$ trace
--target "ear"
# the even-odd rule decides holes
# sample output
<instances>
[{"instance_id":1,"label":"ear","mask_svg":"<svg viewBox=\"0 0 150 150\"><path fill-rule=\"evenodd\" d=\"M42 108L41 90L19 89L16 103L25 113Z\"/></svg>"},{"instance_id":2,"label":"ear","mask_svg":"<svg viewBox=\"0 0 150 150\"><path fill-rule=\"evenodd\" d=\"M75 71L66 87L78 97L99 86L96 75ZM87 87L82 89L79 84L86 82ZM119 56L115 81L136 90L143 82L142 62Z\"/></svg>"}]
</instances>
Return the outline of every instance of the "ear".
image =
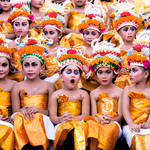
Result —
<instances>
[{"instance_id":1,"label":"ear","mask_svg":"<svg viewBox=\"0 0 150 150\"><path fill-rule=\"evenodd\" d=\"M144 73L144 78L147 79L150 73L149 70L145 70Z\"/></svg>"}]
</instances>

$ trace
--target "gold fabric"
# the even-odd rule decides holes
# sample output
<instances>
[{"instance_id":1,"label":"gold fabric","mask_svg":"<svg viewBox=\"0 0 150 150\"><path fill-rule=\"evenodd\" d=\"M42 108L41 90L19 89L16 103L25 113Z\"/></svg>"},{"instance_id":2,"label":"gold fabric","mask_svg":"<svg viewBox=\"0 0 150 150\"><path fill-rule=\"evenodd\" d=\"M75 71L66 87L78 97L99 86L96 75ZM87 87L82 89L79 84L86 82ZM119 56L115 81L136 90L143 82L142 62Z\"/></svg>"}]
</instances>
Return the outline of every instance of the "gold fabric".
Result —
<instances>
[{"instance_id":1,"label":"gold fabric","mask_svg":"<svg viewBox=\"0 0 150 150\"><path fill-rule=\"evenodd\" d=\"M23 91L22 90L23 96L23 98L21 100L21 107L29 106L33 106L43 110L46 110L48 107L48 99L47 95L43 94L39 95L31 95L33 96L25 95L27 94Z\"/></svg>"},{"instance_id":2,"label":"gold fabric","mask_svg":"<svg viewBox=\"0 0 150 150\"><path fill-rule=\"evenodd\" d=\"M71 18L70 16L69 23L69 28L73 30L78 30L78 27L81 22L81 20L85 18L85 14L81 14L76 11L71 11L70 14Z\"/></svg>"},{"instance_id":3,"label":"gold fabric","mask_svg":"<svg viewBox=\"0 0 150 150\"><path fill-rule=\"evenodd\" d=\"M50 77L55 74L58 70L59 66L58 65L58 61L56 60L56 56L47 56L45 60L46 62L46 70L47 68L46 76L49 77Z\"/></svg>"},{"instance_id":4,"label":"gold fabric","mask_svg":"<svg viewBox=\"0 0 150 150\"><path fill-rule=\"evenodd\" d=\"M99 94L97 102L97 109L98 115L101 115L108 114L114 117L117 117L118 113L118 98L109 98L107 93L102 93L100 94Z\"/></svg>"},{"instance_id":5,"label":"gold fabric","mask_svg":"<svg viewBox=\"0 0 150 150\"><path fill-rule=\"evenodd\" d=\"M34 118L31 120L25 119L23 114L21 113L17 113L14 118L14 129L16 145L15 146L16 150L21 150L25 145L29 143L33 146L37 146L41 145L43 146L43 150L46 150L48 147L48 140L46 136L46 132L44 126L43 119L43 115L38 113L34 114Z\"/></svg>"},{"instance_id":6,"label":"gold fabric","mask_svg":"<svg viewBox=\"0 0 150 150\"><path fill-rule=\"evenodd\" d=\"M32 146L35 146L42 145L44 150L46 150L48 146L48 140L46 136L45 127L44 129L43 115L38 113L34 114L34 118L31 120L25 119L23 114L22 113L18 113L15 115L14 122L14 128L16 143L16 149L19 150L29 142ZM22 91L22 97L23 97L21 101L21 107L28 106L33 106L42 109L42 110L47 109L48 102L47 95L34 95L30 96L25 93L25 91Z\"/></svg>"},{"instance_id":7,"label":"gold fabric","mask_svg":"<svg viewBox=\"0 0 150 150\"><path fill-rule=\"evenodd\" d=\"M95 75L91 77L91 78L87 80L86 74L84 72L81 77L81 79L78 85L78 88L82 88L88 90L86 91L91 91L95 89L100 86L100 84L97 79ZM89 64L92 58L92 56L89 56L91 55L85 53L84 55L87 59L87 61Z\"/></svg>"},{"instance_id":8,"label":"gold fabric","mask_svg":"<svg viewBox=\"0 0 150 150\"><path fill-rule=\"evenodd\" d=\"M6 116L10 116L12 112L11 108L11 104L10 93L8 92L2 92L2 89L0 89L0 115Z\"/></svg>"},{"instance_id":9,"label":"gold fabric","mask_svg":"<svg viewBox=\"0 0 150 150\"><path fill-rule=\"evenodd\" d=\"M116 78L115 85L123 89L127 86L129 85L133 85L134 84L130 81L130 77L128 72L121 74L117 79ZM129 69L129 66L127 61L127 57L126 53L123 57L122 55L122 67L127 68L125 69Z\"/></svg>"},{"instance_id":10,"label":"gold fabric","mask_svg":"<svg viewBox=\"0 0 150 150\"><path fill-rule=\"evenodd\" d=\"M99 122L94 119L89 119L87 122L87 135L88 141L92 142L90 143L89 144L90 150L95 150L95 147L98 148L105 150L113 150L117 141L120 130L119 126L115 123L104 124L104 125L99 123ZM113 117L117 117L118 113L118 98L109 98L107 93L100 93L97 99L97 112L96 116L99 117L105 114L108 114L112 116Z\"/></svg>"},{"instance_id":11,"label":"gold fabric","mask_svg":"<svg viewBox=\"0 0 150 150\"><path fill-rule=\"evenodd\" d=\"M129 96L131 100L130 102L130 106L129 110L130 110L131 117L136 125L137 124L138 124L146 122L149 116L150 112L150 100L145 98L146 97L145 94L144 94L141 92L135 91L133 91L129 93L128 96Z\"/></svg>"},{"instance_id":12,"label":"gold fabric","mask_svg":"<svg viewBox=\"0 0 150 150\"><path fill-rule=\"evenodd\" d=\"M92 120L89 120L86 122L87 126L87 139L96 139L91 143L89 143L93 145L89 146L92 148L89 150L95 150L95 145L97 150L97 148L104 150L114 150L116 142L117 142L118 137L120 130L117 124L116 123L104 124L104 125Z\"/></svg>"},{"instance_id":13,"label":"gold fabric","mask_svg":"<svg viewBox=\"0 0 150 150\"><path fill-rule=\"evenodd\" d=\"M6 23L4 20L0 20L0 32L5 32L6 35L10 33L13 33L13 31L12 27L10 23Z\"/></svg>"},{"instance_id":14,"label":"gold fabric","mask_svg":"<svg viewBox=\"0 0 150 150\"><path fill-rule=\"evenodd\" d=\"M72 120L74 121L65 122L67 123L63 123L57 127L56 136L54 144L53 150L57 149L57 148L62 146L64 142L67 138L68 133L74 129L74 144L75 150L85 150L86 146L86 141L85 137L86 133L86 124L83 122ZM68 101L68 96L64 95L62 95L58 97L58 112L59 116L63 115L64 112L68 111L74 116L79 116L81 113L81 101L77 100L72 101Z\"/></svg>"},{"instance_id":15,"label":"gold fabric","mask_svg":"<svg viewBox=\"0 0 150 150\"><path fill-rule=\"evenodd\" d=\"M0 125L0 149L5 150L14 150L14 135L13 131L10 127L2 125Z\"/></svg>"},{"instance_id":16,"label":"gold fabric","mask_svg":"<svg viewBox=\"0 0 150 150\"><path fill-rule=\"evenodd\" d=\"M131 150L149 150L150 148L150 135L140 135L136 134L138 135L134 135L133 140L132 138Z\"/></svg>"},{"instance_id":17,"label":"gold fabric","mask_svg":"<svg viewBox=\"0 0 150 150\"><path fill-rule=\"evenodd\" d=\"M79 100L76 100L72 101L62 102L58 104L58 112L59 116L62 116L64 112L68 111L69 112L74 116L79 116L81 113L82 106L81 105L81 101Z\"/></svg>"},{"instance_id":18,"label":"gold fabric","mask_svg":"<svg viewBox=\"0 0 150 150\"><path fill-rule=\"evenodd\" d=\"M57 129L56 133L56 137L54 143L53 150L55 150L63 145L64 142L67 138L68 133L72 131L73 129L74 143L74 149L77 150L85 150L86 148L86 133L87 135L86 123L79 121L78 121L72 120L74 121L70 121L65 123L60 124Z\"/></svg>"}]
</instances>

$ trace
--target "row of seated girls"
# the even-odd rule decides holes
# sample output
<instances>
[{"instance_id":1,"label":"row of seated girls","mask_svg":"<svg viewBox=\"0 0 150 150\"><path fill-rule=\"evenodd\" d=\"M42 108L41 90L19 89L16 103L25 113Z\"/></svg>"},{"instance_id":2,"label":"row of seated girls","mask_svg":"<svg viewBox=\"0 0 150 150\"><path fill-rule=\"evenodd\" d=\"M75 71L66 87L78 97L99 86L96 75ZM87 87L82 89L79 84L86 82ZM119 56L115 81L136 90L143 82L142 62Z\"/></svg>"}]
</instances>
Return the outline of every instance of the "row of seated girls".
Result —
<instances>
[{"instance_id":1,"label":"row of seated girls","mask_svg":"<svg viewBox=\"0 0 150 150\"><path fill-rule=\"evenodd\" d=\"M135 150L146 150L150 149L150 96L149 92L150 64L150 31L149 33L150 21L149 2L146 1L141 4L138 0L128 2L124 0L116 1L97 1L75 0L70 1L18 0L0 0L1 11L0 38L0 149L5 150L25 150L29 149L42 150L46 150L50 149L57 150L87 150L85 149L95 150L99 149L106 150L114 150L119 138L124 137L129 148ZM126 123L122 124L123 118Z\"/></svg>"}]
</instances>

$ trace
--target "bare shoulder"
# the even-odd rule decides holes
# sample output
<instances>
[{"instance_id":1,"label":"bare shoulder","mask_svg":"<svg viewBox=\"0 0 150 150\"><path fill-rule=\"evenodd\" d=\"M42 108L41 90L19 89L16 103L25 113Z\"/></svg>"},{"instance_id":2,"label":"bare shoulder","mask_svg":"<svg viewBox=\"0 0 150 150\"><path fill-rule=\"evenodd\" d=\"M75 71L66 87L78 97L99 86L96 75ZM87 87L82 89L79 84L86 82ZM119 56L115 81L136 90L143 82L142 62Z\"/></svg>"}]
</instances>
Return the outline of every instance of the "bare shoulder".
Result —
<instances>
[{"instance_id":1,"label":"bare shoulder","mask_svg":"<svg viewBox=\"0 0 150 150\"><path fill-rule=\"evenodd\" d=\"M117 93L122 93L123 91L124 90L115 85L115 88L114 88Z\"/></svg>"},{"instance_id":2,"label":"bare shoulder","mask_svg":"<svg viewBox=\"0 0 150 150\"><path fill-rule=\"evenodd\" d=\"M100 92L98 88L95 89L90 92L90 96L93 96L97 94L95 93L100 93Z\"/></svg>"},{"instance_id":3,"label":"bare shoulder","mask_svg":"<svg viewBox=\"0 0 150 150\"><path fill-rule=\"evenodd\" d=\"M125 92L129 92L133 90L134 90L134 85L130 85L132 86L126 86L123 91Z\"/></svg>"},{"instance_id":4,"label":"bare shoulder","mask_svg":"<svg viewBox=\"0 0 150 150\"><path fill-rule=\"evenodd\" d=\"M60 89L58 90L53 92L52 95L53 97L57 97L64 92L62 91L64 90Z\"/></svg>"}]
</instances>

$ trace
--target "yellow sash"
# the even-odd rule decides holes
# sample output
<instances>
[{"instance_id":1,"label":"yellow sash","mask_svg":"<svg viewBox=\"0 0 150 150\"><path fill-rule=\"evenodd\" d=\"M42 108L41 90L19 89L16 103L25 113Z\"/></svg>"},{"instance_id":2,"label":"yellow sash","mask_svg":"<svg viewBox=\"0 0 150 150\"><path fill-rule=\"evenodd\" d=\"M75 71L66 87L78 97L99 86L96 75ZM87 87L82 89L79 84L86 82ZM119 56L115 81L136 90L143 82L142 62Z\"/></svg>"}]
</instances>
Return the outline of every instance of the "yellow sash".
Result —
<instances>
[{"instance_id":1,"label":"yellow sash","mask_svg":"<svg viewBox=\"0 0 150 150\"><path fill-rule=\"evenodd\" d=\"M131 100L130 102L130 106L129 111L130 109L131 118L133 119L134 123L139 124L147 121L147 120L149 116L150 110L150 100L145 98L146 97L145 94L144 94L141 92L135 91L133 91L129 93L128 96L129 96Z\"/></svg>"},{"instance_id":2,"label":"yellow sash","mask_svg":"<svg viewBox=\"0 0 150 150\"><path fill-rule=\"evenodd\" d=\"M12 112L11 108L11 104L10 93L8 92L2 92L2 89L0 89L0 114L4 116L10 116Z\"/></svg>"},{"instance_id":3,"label":"yellow sash","mask_svg":"<svg viewBox=\"0 0 150 150\"><path fill-rule=\"evenodd\" d=\"M58 112L59 116L62 116L64 112L68 111L69 112L74 116L79 116L81 114L81 110L82 106L81 105L81 101L79 100L68 101L68 96L64 95L60 96L58 98Z\"/></svg>"}]
</instances>

